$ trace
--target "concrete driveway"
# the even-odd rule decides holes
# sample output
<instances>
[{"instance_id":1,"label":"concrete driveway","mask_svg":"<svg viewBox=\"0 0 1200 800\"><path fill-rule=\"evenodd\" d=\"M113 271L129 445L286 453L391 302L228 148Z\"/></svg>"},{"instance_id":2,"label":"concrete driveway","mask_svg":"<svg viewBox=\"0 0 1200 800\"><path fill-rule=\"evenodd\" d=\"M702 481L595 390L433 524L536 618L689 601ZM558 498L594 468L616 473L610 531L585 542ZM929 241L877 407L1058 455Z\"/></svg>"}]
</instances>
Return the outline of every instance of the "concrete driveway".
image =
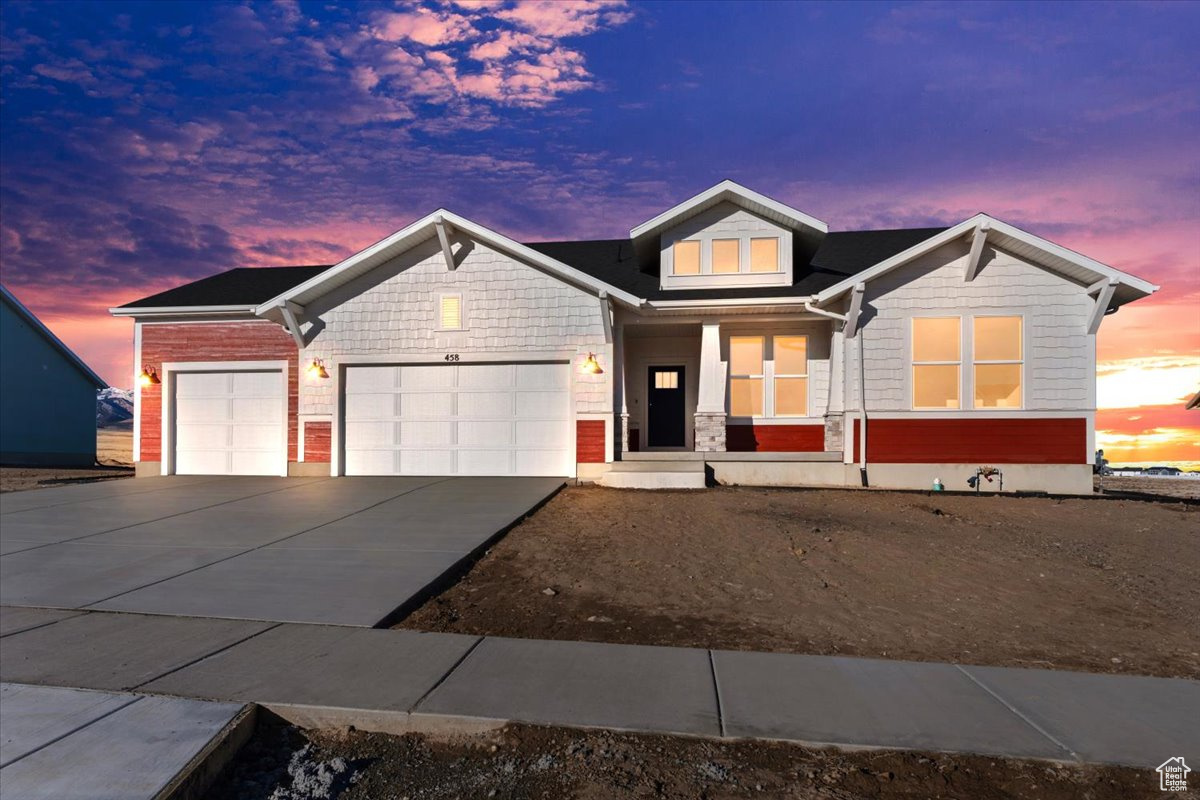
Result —
<instances>
[{"instance_id":1,"label":"concrete driveway","mask_svg":"<svg viewBox=\"0 0 1200 800\"><path fill-rule=\"evenodd\" d=\"M175 477L126 480L9 494L0 499L0 605L93 609L190 616L374 626L420 602L490 541L552 495L564 482L555 478L351 478Z\"/></svg>"}]
</instances>

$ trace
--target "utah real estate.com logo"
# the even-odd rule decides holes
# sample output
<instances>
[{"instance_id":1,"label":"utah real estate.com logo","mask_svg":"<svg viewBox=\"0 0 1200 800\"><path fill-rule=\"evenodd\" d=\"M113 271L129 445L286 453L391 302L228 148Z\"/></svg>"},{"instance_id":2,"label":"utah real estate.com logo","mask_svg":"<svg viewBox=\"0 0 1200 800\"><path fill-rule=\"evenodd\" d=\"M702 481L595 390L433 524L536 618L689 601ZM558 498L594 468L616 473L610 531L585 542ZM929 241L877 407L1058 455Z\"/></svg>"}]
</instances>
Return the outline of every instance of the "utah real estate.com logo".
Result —
<instances>
[{"instance_id":1,"label":"utah real estate.com logo","mask_svg":"<svg viewBox=\"0 0 1200 800\"><path fill-rule=\"evenodd\" d=\"M1177 756L1167 760L1157 768L1160 778L1160 790L1165 791L1187 791L1187 775L1191 770L1186 764L1183 757Z\"/></svg>"}]
</instances>

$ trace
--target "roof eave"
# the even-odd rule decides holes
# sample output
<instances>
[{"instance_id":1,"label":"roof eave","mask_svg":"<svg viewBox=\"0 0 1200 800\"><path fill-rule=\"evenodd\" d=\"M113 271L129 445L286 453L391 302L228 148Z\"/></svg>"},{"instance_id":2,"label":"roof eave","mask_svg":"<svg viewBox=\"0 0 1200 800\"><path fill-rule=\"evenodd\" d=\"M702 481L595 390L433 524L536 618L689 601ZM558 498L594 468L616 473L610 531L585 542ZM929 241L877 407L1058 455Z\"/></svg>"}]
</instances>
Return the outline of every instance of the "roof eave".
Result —
<instances>
[{"instance_id":1,"label":"roof eave","mask_svg":"<svg viewBox=\"0 0 1200 800\"><path fill-rule=\"evenodd\" d=\"M134 307L124 306L107 309L111 315L117 317L210 316L220 316L255 315L256 305L210 305L208 306L178 306Z\"/></svg>"}]
</instances>

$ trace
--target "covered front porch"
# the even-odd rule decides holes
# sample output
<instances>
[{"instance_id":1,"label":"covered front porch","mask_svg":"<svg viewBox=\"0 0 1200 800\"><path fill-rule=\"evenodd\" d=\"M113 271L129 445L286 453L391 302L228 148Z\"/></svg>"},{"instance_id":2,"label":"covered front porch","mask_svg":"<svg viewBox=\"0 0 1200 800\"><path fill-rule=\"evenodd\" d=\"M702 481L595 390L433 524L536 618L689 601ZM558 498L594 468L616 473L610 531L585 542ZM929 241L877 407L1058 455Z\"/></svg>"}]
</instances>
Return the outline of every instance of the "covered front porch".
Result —
<instances>
[{"instance_id":1,"label":"covered front porch","mask_svg":"<svg viewBox=\"0 0 1200 800\"><path fill-rule=\"evenodd\" d=\"M777 461L789 456L840 462L843 455L842 336L832 321L815 314L726 314L716 318L674 315L617 315L613 329L615 436L618 461L724 460L719 454L759 455Z\"/></svg>"}]
</instances>

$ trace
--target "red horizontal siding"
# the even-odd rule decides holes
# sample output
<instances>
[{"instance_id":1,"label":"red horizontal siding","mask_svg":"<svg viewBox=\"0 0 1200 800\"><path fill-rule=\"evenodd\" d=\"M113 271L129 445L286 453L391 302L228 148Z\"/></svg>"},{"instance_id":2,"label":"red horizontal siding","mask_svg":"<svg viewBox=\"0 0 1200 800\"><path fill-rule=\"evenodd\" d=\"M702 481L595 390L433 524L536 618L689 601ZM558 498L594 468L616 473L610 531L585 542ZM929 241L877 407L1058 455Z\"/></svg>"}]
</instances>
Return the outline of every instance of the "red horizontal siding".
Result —
<instances>
[{"instance_id":1,"label":"red horizontal siding","mask_svg":"<svg viewBox=\"0 0 1200 800\"><path fill-rule=\"evenodd\" d=\"M328 463L331 459L331 422L310 421L304 424L304 462L315 462Z\"/></svg>"},{"instance_id":2,"label":"red horizontal siding","mask_svg":"<svg viewBox=\"0 0 1200 800\"><path fill-rule=\"evenodd\" d=\"M142 326L141 364L155 368L161 376L163 362L288 360L291 364L288 373L288 459L295 462L297 449L298 369L298 350L292 338L279 326L269 321L253 322L171 324L146 324ZM141 394L140 461L160 461L162 457L161 424L163 384L138 388Z\"/></svg>"},{"instance_id":3,"label":"red horizontal siding","mask_svg":"<svg viewBox=\"0 0 1200 800\"><path fill-rule=\"evenodd\" d=\"M867 454L869 462L882 463L1058 464L1086 464L1087 422L1084 418L997 418L914 419L869 419L867 423Z\"/></svg>"},{"instance_id":4,"label":"red horizontal siding","mask_svg":"<svg viewBox=\"0 0 1200 800\"><path fill-rule=\"evenodd\" d=\"M741 424L726 426L726 450L733 452L820 452L824 450L824 425L763 425Z\"/></svg>"},{"instance_id":5,"label":"red horizontal siding","mask_svg":"<svg viewBox=\"0 0 1200 800\"><path fill-rule=\"evenodd\" d=\"M605 441L605 422L601 420L576 420L576 435L577 463L602 463L606 462Z\"/></svg>"}]
</instances>

